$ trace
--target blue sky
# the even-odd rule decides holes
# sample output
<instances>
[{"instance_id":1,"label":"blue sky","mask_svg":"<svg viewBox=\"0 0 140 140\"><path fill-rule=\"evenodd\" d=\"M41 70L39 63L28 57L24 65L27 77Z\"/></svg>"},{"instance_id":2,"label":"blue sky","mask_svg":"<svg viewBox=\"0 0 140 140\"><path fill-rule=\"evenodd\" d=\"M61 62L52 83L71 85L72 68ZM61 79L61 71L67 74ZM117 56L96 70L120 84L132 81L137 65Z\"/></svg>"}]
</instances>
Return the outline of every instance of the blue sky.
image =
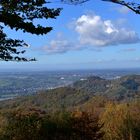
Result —
<instances>
[{"instance_id":1,"label":"blue sky","mask_svg":"<svg viewBox=\"0 0 140 140\"><path fill-rule=\"evenodd\" d=\"M91 1L79 6L68 5L59 3L49 4L50 7L64 7L59 17L55 20L43 21L45 20L39 21L42 25L46 25L53 26L54 30L48 34L43 36L39 36L33 35L20 31L16 32L7 28L4 31L8 33L9 37L16 38L20 38L26 41L30 46L27 50L25 56L30 57L36 57L37 62L18 62L1 62L0 67L3 69L22 69L31 70L29 69L38 70L48 70L71 69L93 69L116 68L138 68L140 61L140 54L139 56L140 48L140 30L139 26L140 20L140 16L136 14L121 6L115 4L104 2L98 0L92 1Z\"/></svg>"}]
</instances>

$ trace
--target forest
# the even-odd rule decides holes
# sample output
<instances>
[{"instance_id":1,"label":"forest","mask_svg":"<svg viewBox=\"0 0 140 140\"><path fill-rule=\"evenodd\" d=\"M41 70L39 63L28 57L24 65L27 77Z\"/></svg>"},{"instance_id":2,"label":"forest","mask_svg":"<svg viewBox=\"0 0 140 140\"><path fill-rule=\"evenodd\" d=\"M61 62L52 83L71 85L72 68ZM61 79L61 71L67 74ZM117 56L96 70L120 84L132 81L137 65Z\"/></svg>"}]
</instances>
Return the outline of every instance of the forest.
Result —
<instances>
[{"instance_id":1,"label":"forest","mask_svg":"<svg viewBox=\"0 0 140 140\"><path fill-rule=\"evenodd\" d=\"M30 104L30 106L26 107L24 105L7 109L1 109L0 118L0 140L59 140L140 140L140 100L135 100L131 102L127 103L122 103L113 101L109 101L105 100L100 97L96 97L95 101L83 105L68 109L62 108L59 110L55 110L47 111L39 107Z\"/></svg>"},{"instance_id":2,"label":"forest","mask_svg":"<svg viewBox=\"0 0 140 140\"><path fill-rule=\"evenodd\" d=\"M0 140L63 140L140 140L140 116L139 75L132 75L130 76L125 76L112 82L96 76L87 78L87 80L75 82L72 86L62 87L54 89L47 91L42 91L35 95L31 95L20 97L10 100L0 102ZM112 84L111 89L107 86L106 88L105 84Z\"/></svg>"}]
</instances>

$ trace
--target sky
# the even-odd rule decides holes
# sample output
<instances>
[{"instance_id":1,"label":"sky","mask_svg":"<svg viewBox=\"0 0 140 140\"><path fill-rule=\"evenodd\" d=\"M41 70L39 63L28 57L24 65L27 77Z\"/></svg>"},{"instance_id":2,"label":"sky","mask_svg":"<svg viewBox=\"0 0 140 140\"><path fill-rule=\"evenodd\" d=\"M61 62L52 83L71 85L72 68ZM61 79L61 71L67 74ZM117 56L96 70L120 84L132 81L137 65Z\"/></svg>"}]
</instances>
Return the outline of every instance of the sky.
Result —
<instances>
[{"instance_id":1,"label":"sky","mask_svg":"<svg viewBox=\"0 0 140 140\"><path fill-rule=\"evenodd\" d=\"M4 29L10 38L19 38L24 40L28 43L30 47L26 49L27 53L23 56L34 57L38 60L35 62L0 62L0 66L1 70L9 69L18 70L63 70L86 69L93 69L132 68L140 68L140 46L140 30L139 26L140 20L140 15L137 15L128 9L122 6L111 3L105 2L98 0L92 0L88 2L81 5L72 5L64 4L57 2L53 4L48 4L49 7L62 7L61 15L54 20L47 20L35 21L35 23L39 23L46 26L46 25L54 27L52 31L46 35L40 36L34 35L20 31L17 32L8 28Z\"/></svg>"}]
</instances>

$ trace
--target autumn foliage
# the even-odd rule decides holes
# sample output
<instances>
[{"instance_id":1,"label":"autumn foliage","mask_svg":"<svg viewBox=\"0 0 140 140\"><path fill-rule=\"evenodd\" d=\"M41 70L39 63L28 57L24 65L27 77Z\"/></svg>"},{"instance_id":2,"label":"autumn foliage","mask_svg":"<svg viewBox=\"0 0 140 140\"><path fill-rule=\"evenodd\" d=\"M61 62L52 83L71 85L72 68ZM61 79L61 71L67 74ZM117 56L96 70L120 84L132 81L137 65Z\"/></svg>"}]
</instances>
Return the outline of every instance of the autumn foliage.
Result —
<instances>
[{"instance_id":1,"label":"autumn foliage","mask_svg":"<svg viewBox=\"0 0 140 140\"><path fill-rule=\"evenodd\" d=\"M84 112L77 111L75 112L58 112L50 114L48 114L44 111L42 111L38 109L32 109L24 110L18 109L20 110L16 110L5 112L0 116L3 116L2 120L5 120L5 124L1 124L1 131L0 139L3 140L55 140L98 140L102 139L104 133L101 129L103 125L99 125L99 119L88 113Z\"/></svg>"},{"instance_id":2,"label":"autumn foliage","mask_svg":"<svg viewBox=\"0 0 140 140\"><path fill-rule=\"evenodd\" d=\"M96 108L100 108L100 112L90 111L89 112L85 111L81 111L78 109L71 111L63 111L65 110L50 112L43 111L35 107L29 108L24 108L9 110L1 110L0 119L0 140L58 140L140 140L140 101L134 101L129 103L125 103L107 102L105 106L99 107L92 105Z\"/></svg>"}]
</instances>

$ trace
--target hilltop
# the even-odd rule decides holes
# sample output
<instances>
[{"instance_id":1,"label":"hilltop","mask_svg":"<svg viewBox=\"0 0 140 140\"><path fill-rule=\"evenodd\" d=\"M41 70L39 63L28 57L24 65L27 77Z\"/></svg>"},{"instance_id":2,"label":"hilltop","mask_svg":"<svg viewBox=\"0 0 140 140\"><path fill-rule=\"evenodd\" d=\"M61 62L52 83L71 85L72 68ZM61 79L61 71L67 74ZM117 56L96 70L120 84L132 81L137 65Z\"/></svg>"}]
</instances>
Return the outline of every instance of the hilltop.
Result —
<instances>
[{"instance_id":1,"label":"hilltop","mask_svg":"<svg viewBox=\"0 0 140 140\"><path fill-rule=\"evenodd\" d=\"M127 100L139 97L140 93L140 75L126 75L128 76L123 76L120 78L115 79L111 80L104 79L99 77L95 76L90 77L83 81L78 81L73 84L72 87L77 89L85 91L87 93L94 95L101 95L107 97L111 99L120 100Z\"/></svg>"}]
</instances>

